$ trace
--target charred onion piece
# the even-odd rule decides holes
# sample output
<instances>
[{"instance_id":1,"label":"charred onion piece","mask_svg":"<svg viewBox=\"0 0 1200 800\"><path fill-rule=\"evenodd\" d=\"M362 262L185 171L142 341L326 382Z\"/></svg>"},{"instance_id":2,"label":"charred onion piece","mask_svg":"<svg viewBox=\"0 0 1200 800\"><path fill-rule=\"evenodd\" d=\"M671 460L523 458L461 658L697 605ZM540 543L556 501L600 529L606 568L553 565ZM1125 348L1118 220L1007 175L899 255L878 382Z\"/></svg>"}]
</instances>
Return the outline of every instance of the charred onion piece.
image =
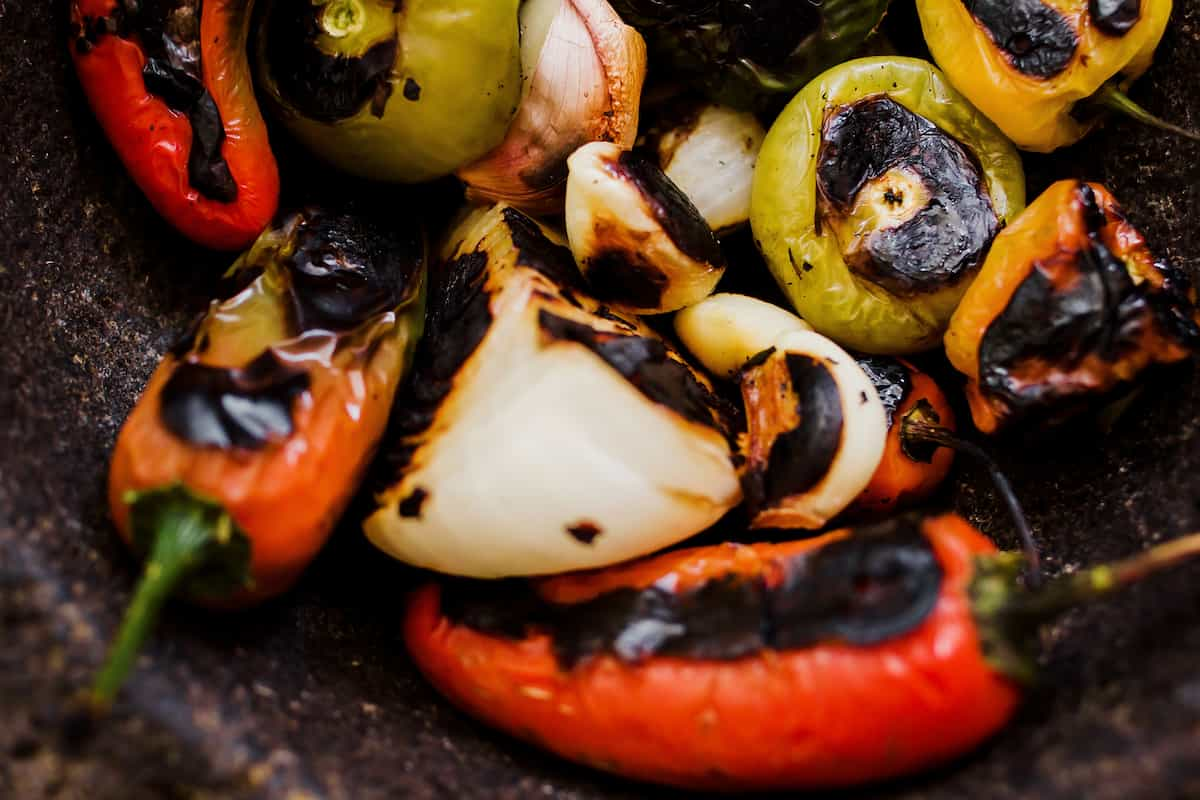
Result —
<instances>
[{"instance_id":1,"label":"charred onion piece","mask_svg":"<svg viewBox=\"0 0 1200 800\"><path fill-rule=\"evenodd\" d=\"M673 320L676 334L687 349L711 374L724 378L734 378L752 357L773 346L781 335L794 331L808 331L812 328L794 314L762 300L739 294L722 293L713 295L679 312Z\"/></svg>"},{"instance_id":2,"label":"charred onion piece","mask_svg":"<svg viewBox=\"0 0 1200 800\"><path fill-rule=\"evenodd\" d=\"M773 97L793 93L819 72L853 55L883 18L889 0L688 0L614 0L614 6L624 19L647 34L655 64L667 65L704 89L714 100L741 108L769 105Z\"/></svg>"},{"instance_id":3,"label":"charred onion piece","mask_svg":"<svg viewBox=\"0 0 1200 800\"><path fill-rule=\"evenodd\" d=\"M704 379L636 318L615 314L580 291L571 252L543 228L515 209L500 207L471 215L453 235L431 293L430 330L399 412L399 435L389 454L396 478L379 497L379 508L366 522L366 533L377 546L401 560L443 572L480 577L550 573L604 565L650 552L704 530L741 499L737 478L730 459L723 410Z\"/></svg>"},{"instance_id":4,"label":"charred onion piece","mask_svg":"<svg viewBox=\"0 0 1200 800\"><path fill-rule=\"evenodd\" d=\"M502 141L521 96L518 0L458 0L450 10L442 0L267 0L258 35L258 77L270 105L286 127L315 154L347 172L376 180L419 182L447 174L484 155Z\"/></svg>"},{"instance_id":5,"label":"charred onion piece","mask_svg":"<svg viewBox=\"0 0 1200 800\"><path fill-rule=\"evenodd\" d=\"M566 230L572 252L597 299L633 313L648 314L670 312L695 303L710 295L724 272L725 261L713 232L688 197L647 158L609 143L592 143L581 148L568 159L569 171L566 202Z\"/></svg>"},{"instance_id":6,"label":"charred onion piece","mask_svg":"<svg viewBox=\"0 0 1200 800\"><path fill-rule=\"evenodd\" d=\"M1155 118L1123 94L1148 69L1169 21L1173 0L974 0L917 0L926 43L954 86L1024 149L1046 152L1077 142L1102 120L1102 115L1083 106L1102 106L1152 125L1195 138L1195 134Z\"/></svg>"},{"instance_id":7,"label":"charred onion piece","mask_svg":"<svg viewBox=\"0 0 1200 800\"><path fill-rule=\"evenodd\" d=\"M645 146L654 154L661 169L689 198L712 229L721 233L729 231L749 222L750 196L754 170L766 131L753 113L713 104L690 105L665 111L666 117L657 121L645 138Z\"/></svg>"},{"instance_id":8,"label":"charred onion piece","mask_svg":"<svg viewBox=\"0 0 1200 800\"><path fill-rule=\"evenodd\" d=\"M521 10L523 72L527 77L524 97L502 143L481 159L459 170L458 175L468 186L469 199L509 203L530 213L547 214L562 211L568 158L579 147L591 141L609 141L625 148L632 146L637 133L641 92L646 66L645 44L638 32L623 23L605 0L527 0ZM541 47L535 46L544 28Z\"/></svg>"},{"instance_id":9,"label":"charred onion piece","mask_svg":"<svg viewBox=\"0 0 1200 800\"><path fill-rule=\"evenodd\" d=\"M997 238L981 274L964 298L946 334L947 353L954 366L969 378L968 397L977 428L989 434L1010 423L1028 422L1048 425L1063 420L1130 383L1148 366L1179 361L1196 352L1200 342L1195 290L1184 273L1154 259L1141 234L1128 222L1116 200L1102 185L1068 180L1055 183Z\"/></svg>"},{"instance_id":10,"label":"charred onion piece","mask_svg":"<svg viewBox=\"0 0 1200 800\"><path fill-rule=\"evenodd\" d=\"M877 57L848 62L821 75L796 96L769 131L755 172L751 216L755 238L775 277L800 314L816 330L857 351L879 354L901 354L928 349L937 343L957 303L984 259L993 236L1024 207L1024 181L1020 158L1005 137L948 85L938 69L916 59Z\"/></svg>"},{"instance_id":11,"label":"charred onion piece","mask_svg":"<svg viewBox=\"0 0 1200 800\"><path fill-rule=\"evenodd\" d=\"M869 484L885 452L887 424L884 408L870 379L850 355L826 338L808 330L782 334L771 348L750 362L740 377L747 429L739 444L743 462L742 482L752 527L819 529L850 505Z\"/></svg>"}]
</instances>

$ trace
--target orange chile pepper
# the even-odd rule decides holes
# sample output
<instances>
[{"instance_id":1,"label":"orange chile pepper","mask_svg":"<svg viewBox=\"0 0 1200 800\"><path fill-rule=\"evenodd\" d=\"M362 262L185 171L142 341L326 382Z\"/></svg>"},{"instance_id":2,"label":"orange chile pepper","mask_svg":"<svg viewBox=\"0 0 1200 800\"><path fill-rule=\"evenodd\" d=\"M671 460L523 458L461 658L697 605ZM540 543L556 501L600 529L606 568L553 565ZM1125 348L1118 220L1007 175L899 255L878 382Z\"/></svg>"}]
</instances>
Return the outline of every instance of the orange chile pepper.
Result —
<instances>
[{"instance_id":1,"label":"orange chile pepper","mask_svg":"<svg viewBox=\"0 0 1200 800\"><path fill-rule=\"evenodd\" d=\"M270 223L278 205L279 177L264 121L254 97L246 50L252 0L88 0L71 0L72 43L70 48L80 81L97 118L124 165L156 210L185 236L205 246L225 250L244 249Z\"/></svg>"},{"instance_id":2,"label":"orange chile pepper","mask_svg":"<svg viewBox=\"0 0 1200 800\"><path fill-rule=\"evenodd\" d=\"M307 210L264 235L230 272L245 287L226 300L216 302L184 341L164 358L119 434L109 476L109 501L118 532L148 564L108 662L92 692L98 706L110 703L166 595L181 586L195 603L218 608L239 608L282 593L295 581L325 541L355 489L386 426L396 388L408 366L423 324L425 247L420 231L385 234L348 217Z\"/></svg>"},{"instance_id":3,"label":"orange chile pepper","mask_svg":"<svg viewBox=\"0 0 1200 800\"><path fill-rule=\"evenodd\" d=\"M1005 724L1019 704L1022 682L1031 678L1037 625L1061 611L1200 553L1200 534L1179 539L1122 562L1073 573L1038 589L1023 588L1015 581L1022 557L1001 552L961 517L949 515L921 519L902 517L880 525L782 544L721 545L674 552L596 572L557 577L536 582L432 583L414 594L405 619L405 643L425 676L455 704L490 724L572 760L638 779L702 790L807 789L846 786L912 773L969 751Z\"/></svg>"},{"instance_id":4,"label":"orange chile pepper","mask_svg":"<svg viewBox=\"0 0 1200 800\"><path fill-rule=\"evenodd\" d=\"M848 509L850 513L861 512L879 515L912 506L931 495L946 479L955 459L953 450L906 436L908 421L919 421L952 434L955 429L955 418L945 394L933 379L906 360L883 356L859 358L859 364L873 381L888 413L888 435L882 460L867 487Z\"/></svg>"},{"instance_id":5,"label":"orange chile pepper","mask_svg":"<svg viewBox=\"0 0 1200 800\"><path fill-rule=\"evenodd\" d=\"M949 361L968 378L967 395L975 425L986 434L1018 423L1054 424L1127 387L1149 366L1181 361L1200 349L1200 322L1194 289L1184 273L1155 259L1140 232L1129 222L1112 194L1102 185L1066 179L1051 186L1006 229L997 236L982 269L953 316L944 339Z\"/></svg>"}]
</instances>

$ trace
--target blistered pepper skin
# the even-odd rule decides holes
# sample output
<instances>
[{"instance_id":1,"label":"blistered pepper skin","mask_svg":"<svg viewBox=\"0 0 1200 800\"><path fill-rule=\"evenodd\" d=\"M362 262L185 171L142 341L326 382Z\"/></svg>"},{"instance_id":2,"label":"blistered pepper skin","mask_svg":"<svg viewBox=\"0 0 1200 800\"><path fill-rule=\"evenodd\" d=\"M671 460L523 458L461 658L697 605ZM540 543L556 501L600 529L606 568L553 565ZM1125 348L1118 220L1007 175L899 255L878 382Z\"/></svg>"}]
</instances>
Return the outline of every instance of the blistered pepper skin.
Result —
<instances>
[{"instance_id":1,"label":"blistered pepper skin","mask_svg":"<svg viewBox=\"0 0 1200 800\"><path fill-rule=\"evenodd\" d=\"M423 324L424 264L420 263L404 288L400 307L363 321L358 329L343 335L359 337L362 344L342 347L337 334L316 329L295 337L289 321L295 314L255 284L214 307L193 346L184 354L168 354L159 365L118 436L109 474L108 495L111 514L121 537L133 545L129 495L181 484L191 492L219 504L250 541L250 586L230 594L188 598L207 606L226 608L243 607L284 592L298 577L324 543L358 485L386 427L394 394L408 366ZM242 367L263 344L285 365L306 375L305 386L290 402L290 434L273 437L253 448L206 446L181 436L164 416L164 391L182 366L198 364L216 368ZM262 247L274 234L269 232L256 247ZM266 275L257 280L273 282L278 276Z\"/></svg>"},{"instance_id":2,"label":"blistered pepper skin","mask_svg":"<svg viewBox=\"0 0 1200 800\"><path fill-rule=\"evenodd\" d=\"M969 267L939 282L934 275L914 291L894 291L849 264L844 249L854 241L865 241L864 230L842 242L828 224L823 224L819 172L826 122L837 113L865 100L884 99L928 122L965 152L995 217L994 227L1003 227L1025 207L1024 175L1018 153L994 125L970 105L932 64L912 58L874 57L848 62L823 73L798 93L769 130L755 169L751 201L751 222L755 240L777 282L799 314L818 331L850 349L873 354L903 355L930 349L939 343L944 328L977 267ZM856 140L850 150L862 147Z\"/></svg>"},{"instance_id":3,"label":"blistered pepper skin","mask_svg":"<svg viewBox=\"0 0 1200 800\"><path fill-rule=\"evenodd\" d=\"M143 76L147 56L135 41L110 33L81 46L79 38L72 41L70 48L80 82L100 125L128 171L157 212L185 236L201 245L220 250L239 250L249 245L271 221L278 205L279 177L266 128L254 96L246 53L251 0L205 0L200 28L202 81L216 103L225 130L221 151L237 186L237 198L227 203L206 196L190 183L188 164L192 139L190 119L147 90ZM113 18L119 11L119 0L72 0L71 23L82 31L89 21Z\"/></svg>"},{"instance_id":4,"label":"blistered pepper skin","mask_svg":"<svg viewBox=\"0 0 1200 800\"><path fill-rule=\"evenodd\" d=\"M994 553L994 546L960 517L948 516L926 521L924 529L945 575L934 608L917 627L891 640L866 647L830 642L792 651L768 650L730 662L658 656L633 664L602 653L567 670L561 667L545 634L512 641L452 623L441 611L439 586L428 585L413 595L405 623L405 639L415 662L432 683L461 708L495 726L573 760L633 778L699 790L815 789L859 784L911 773L968 751L1001 727L1017 707L1019 690L984 661L968 596L974 557ZM678 592L717 576L770 574L777 559L820 548L846 535L839 531L814 539L783 544L727 545L682 551L598 572L550 579L539 588L544 598L574 603L613 588L668 585Z\"/></svg>"},{"instance_id":5,"label":"blistered pepper skin","mask_svg":"<svg viewBox=\"0 0 1200 800\"><path fill-rule=\"evenodd\" d=\"M934 58L957 89L994 122L1022 149L1046 153L1077 142L1099 122L1098 115L1072 115L1075 105L1095 95L1104 84L1114 79L1123 92L1149 68L1156 48L1165 31L1172 9L1172 0L1141 0L1138 20L1120 36L1106 31L1091 17L1090 0L1041 0L1037 3L1057 13L1077 39L1074 49L1058 73L1045 76L1029 74L1016 67L962 0L916 0L926 41Z\"/></svg>"}]
</instances>

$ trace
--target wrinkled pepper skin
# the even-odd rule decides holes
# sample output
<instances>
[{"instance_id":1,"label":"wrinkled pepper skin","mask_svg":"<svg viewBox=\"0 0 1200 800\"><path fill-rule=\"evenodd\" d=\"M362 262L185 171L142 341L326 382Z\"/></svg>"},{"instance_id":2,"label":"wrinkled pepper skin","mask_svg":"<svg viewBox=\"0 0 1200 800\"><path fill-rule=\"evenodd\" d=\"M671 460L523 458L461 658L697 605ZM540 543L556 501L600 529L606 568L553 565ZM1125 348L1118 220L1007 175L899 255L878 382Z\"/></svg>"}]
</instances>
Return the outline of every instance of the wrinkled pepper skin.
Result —
<instances>
[{"instance_id":1,"label":"wrinkled pepper skin","mask_svg":"<svg viewBox=\"0 0 1200 800\"><path fill-rule=\"evenodd\" d=\"M916 413L922 420L951 432L955 431L955 416L946 396L931 376L904 359L886 359L908 377L898 403L890 403L883 389L877 384L889 415L889 429L883 457L869 485L848 509L848 513L881 516L915 505L935 492L945 480L953 465L955 452L947 447L932 448L927 445L906 446L903 421ZM868 369L868 373L875 379L874 371Z\"/></svg>"},{"instance_id":2,"label":"wrinkled pepper skin","mask_svg":"<svg viewBox=\"0 0 1200 800\"><path fill-rule=\"evenodd\" d=\"M358 484L385 429L395 391L409 364L423 325L425 256L423 239L417 232L389 304L342 317L336 331L298 322L296 308L310 310L338 302L354 284L353 270L332 268L330 264L352 265L356 254L343 218L307 211L266 233L231 271L231 278L250 282L230 298L216 302L191 335L161 362L118 436L109 477L110 512L122 537L133 544L128 494L179 485L220 505L250 541L250 587L228 595L189 598L208 606L241 607L281 593L293 583L322 546ZM274 425L268 417L249 417L240 444L199 443L173 428L167 416L174 408L165 401L182 369L196 366L240 369L269 353L289 372L290 432L253 440L254 424ZM298 285L299 239L304 235L336 288L313 302ZM194 410L179 406L185 423ZM192 425L202 437L214 433Z\"/></svg>"},{"instance_id":3,"label":"wrinkled pepper skin","mask_svg":"<svg viewBox=\"0 0 1200 800\"><path fill-rule=\"evenodd\" d=\"M143 74L148 59L140 42L120 29L137 6L117 0L72 0L70 9L73 35L70 48L80 83L101 126L124 165L155 209L183 235L202 245L218 250L238 250L249 246L272 219L278 206L279 176L266 128L254 96L246 50L252 0L204 0L198 33L203 86L215 102L224 129L220 152L236 187L236 197L217 200L193 186L188 171L194 132L187 114L172 109L163 98L148 91Z\"/></svg>"},{"instance_id":4,"label":"wrinkled pepper skin","mask_svg":"<svg viewBox=\"0 0 1200 800\"><path fill-rule=\"evenodd\" d=\"M968 378L967 395L976 427L990 434L1009 424L1051 425L1075 414L1131 382L1148 366L1179 361L1198 351L1200 339L1195 291L1185 274L1157 260L1107 189L1099 184L1065 180L1052 185L1006 230L997 236L983 269L955 314L945 337L947 357Z\"/></svg>"},{"instance_id":5,"label":"wrinkled pepper skin","mask_svg":"<svg viewBox=\"0 0 1200 800\"><path fill-rule=\"evenodd\" d=\"M1046 153L1077 142L1101 120L1097 114L1075 114L1077 104L1090 98L1111 80L1123 92L1150 67L1156 48L1165 31L1172 9L1172 0L1141 0L1135 3L1099 3L1094 0L977 0L971 4L958 0L916 0L926 41L938 65L945 71L952 84L1023 149ZM1109 23L1097 16L1100 6L1137 7L1136 19ZM1028 50L1019 57L1005 51L1003 41L1024 35ZM992 32L983 20L989 20L994 29L1015 27L1006 34ZM967 6L977 7L974 16Z\"/></svg>"},{"instance_id":6,"label":"wrinkled pepper skin","mask_svg":"<svg viewBox=\"0 0 1200 800\"><path fill-rule=\"evenodd\" d=\"M458 706L496 727L573 760L633 778L699 790L815 789L865 783L910 773L967 752L1002 726L1018 706L1019 689L985 662L968 594L975 558L996 552L994 546L960 517L948 516L926 519L919 528L940 566L942 579L929 611L915 627L877 644L863 646L832 640L797 649L765 650L732 661L657 655L631 662L605 651L566 668L560 665L550 637L533 629L520 638L488 635L445 616L440 585L431 583L414 594L405 620L405 639L415 661L431 682ZM821 551L855 535L840 530L818 538L781 544L723 545L679 551L600 571L552 578L535 585L540 597L558 603L578 603L615 590L656 586L677 594L707 583L749 578L779 585L785 559Z\"/></svg>"},{"instance_id":7,"label":"wrinkled pepper skin","mask_svg":"<svg viewBox=\"0 0 1200 800\"><path fill-rule=\"evenodd\" d=\"M755 240L776 280L800 316L816 330L849 349L871 354L902 355L935 348L953 311L982 262L992 236L1025 207L1025 181L1019 154L1001 132L957 92L933 64L913 58L873 57L846 62L818 76L795 96L768 131L754 173L750 218ZM877 239L882 259L865 258ZM834 130L845 134L841 140L829 138ZM848 186L841 199L830 196Z\"/></svg>"}]
</instances>

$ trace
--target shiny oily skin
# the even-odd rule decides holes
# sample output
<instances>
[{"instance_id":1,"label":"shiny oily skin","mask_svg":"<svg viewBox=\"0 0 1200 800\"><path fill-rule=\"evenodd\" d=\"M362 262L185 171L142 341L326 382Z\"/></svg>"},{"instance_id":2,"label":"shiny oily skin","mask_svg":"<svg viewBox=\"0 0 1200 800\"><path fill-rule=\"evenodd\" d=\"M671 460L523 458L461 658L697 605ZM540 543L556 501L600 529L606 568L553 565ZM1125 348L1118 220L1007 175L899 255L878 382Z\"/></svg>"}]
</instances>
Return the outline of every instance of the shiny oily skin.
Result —
<instances>
[{"instance_id":1,"label":"shiny oily skin","mask_svg":"<svg viewBox=\"0 0 1200 800\"><path fill-rule=\"evenodd\" d=\"M908 289L900 296L873 280L855 273L847 263L843 244L833 226L820 225L823 198L818 187L822 134L828 119L846 107L869 98L886 99L934 125L973 160L998 225L1008 223L1024 206L1024 177L1018 155L1000 132L957 93L931 64L915 59L880 57L849 62L820 75L794 98L769 131L758 161L752 194L751 217L754 237L776 279L800 315L818 331L851 348L867 353L904 354L934 347L967 284L965 273L958 281L915 294ZM893 227L886 194L892 187L877 181L863 183L868 192L860 220L869 226ZM893 170L887 179L896 178L904 196L894 212L901 222L915 213L930 192L907 170ZM853 214L843 231L856 231ZM871 207L885 209L872 220ZM848 244L857 239L845 233L841 238ZM853 153L854 143L847 141L844 146Z\"/></svg>"},{"instance_id":2,"label":"shiny oily skin","mask_svg":"<svg viewBox=\"0 0 1200 800\"><path fill-rule=\"evenodd\" d=\"M955 86L1021 148L1045 153L1078 141L1101 120L1097 114L1072 114L1079 102L1091 97L1106 83L1115 79L1123 92L1150 66L1156 48L1166 28L1172 8L1172 0L1022 0L1014 3L997 0L916 0L929 50Z\"/></svg>"},{"instance_id":3,"label":"shiny oily skin","mask_svg":"<svg viewBox=\"0 0 1200 800\"><path fill-rule=\"evenodd\" d=\"M270 1L260 29L258 71L268 99L282 121L311 150L343 170L366 177L399 182L419 182L445 175L485 154L502 140L521 97L518 0L472 0L451 5L435 0L333 0L322 6L303 0L299 13L279 0Z\"/></svg>"}]
</instances>

